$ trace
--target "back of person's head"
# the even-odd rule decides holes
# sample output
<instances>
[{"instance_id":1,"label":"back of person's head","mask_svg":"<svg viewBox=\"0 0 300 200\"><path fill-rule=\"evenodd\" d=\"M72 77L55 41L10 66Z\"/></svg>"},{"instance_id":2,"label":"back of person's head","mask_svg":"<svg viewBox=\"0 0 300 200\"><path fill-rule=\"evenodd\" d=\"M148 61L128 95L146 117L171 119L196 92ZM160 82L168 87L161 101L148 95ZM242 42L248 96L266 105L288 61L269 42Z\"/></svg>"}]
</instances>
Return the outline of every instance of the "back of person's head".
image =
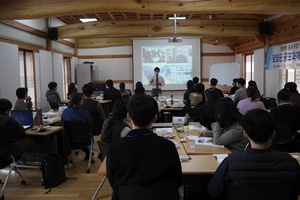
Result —
<instances>
[{"instance_id":1,"label":"back of person's head","mask_svg":"<svg viewBox=\"0 0 300 200\"><path fill-rule=\"evenodd\" d=\"M207 90L205 93L207 105L208 107L208 113L207 113L210 118L215 118L215 105L217 101L220 97L219 91L218 93L216 90Z\"/></svg>"},{"instance_id":2,"label":"back of person's head","mask_svg":"<svg viewBox=\"0 0 300 200\"><path fill-rule=\"evenodd\" d=\"M129 102L125 100L127 99L120 99L118 100L114 103L114 104L112 112L112 118L115 119L120 120L124 119L127 115L127 103Z\"/></svg>"},{"instance_id":3,"label":"back of person's head","mask_svg":"<svg viewBox=\"0 0 300 200\"><path fill-rule=\"evenodd\" d=\"M22 99L25 98L26 93L27 95L28 89L26 88L18 88L16 91L16 95L18 99Z\"/></svg>"},{"instance_id":4,"label":"back of person's head","mask_svg":"<svg viewBox=\"0 0 300 200\"><path fill-rule=\"evenodd\" d=\"M83 99L83 95L81 93L75 92L73 94L72 92L69 103L69 107L80 107L81 105L81 103Z\"/></svg>"},{"instance_id":5,"label":"back of person's head","mask_svg":"<svg viewBox=\"0 0 300 200\"><path fill-rule=\"evenodd\" d=\"M216 103L215 110L215 118L218 123L219 121L220 126L223 128L228 128L235 123L239 121L242 116L239 112L236 107L236 104L228 97L220 97Z\"/></svg>"},{"instance_id":6,"label":"back of person's head","mask_svg":"<svg viewBox=\"0 0 300 200\"><path fill-rule=\"evenodd\" d=\"M300 106L300 94L295 94L291 96L290 100L292 105L299 106Z\"/></svg>"},{"instance_id":7,"label":"back of person's head","mask_svg":"<svg viewBox=\"0 0 300 200\"><path fill-rule=\"evenodd\" d=\"M277 95L278 101L282 102L286 102L290 101L290 99L292 95L292 92L291 94L290 90L283 88L285 89L281 89L278 93Z\"/></svg>"},{"instance_id":8,"label":"back of person's head","mask_svg":"<svg viewBox=\"0 0 300 200\"><path fill-rule=\"evenodd\" d=\"M3 98L1 99L0 100L0 113L5 113L7 111L12 109L12 103L8 100Z\"/></svg>"},{"instance_id":9,"label":"back of person's head","mask_svg":"<svg viewBox=\"0 0 300 200\"><path fill-rule=\"evenodd\" d=\"M254 110L250 110L242 117L241 122L242 126L244 130L252 141L258 144L262 144L266 143L272 138L272 134L274 133L275 124L273 119L270 113L267 111L260 109L252 109Z\"/></svg>"},{"instance_id":10,"label":"back of person's head","mask_svg":"<svg viewBox=\"0 0 300 200\"><path fill-rule=\"evenodd\" d=\"M135 94L144 94L145 92L145 88L143 87L137 87L134 91Z\"/></svg>"},{"instance_id":11,"label":"back of person's head","mask_svg":"<svg viewBox=\"0 0 300 200\"><path fill-rule=\"evenodd\" d=\"M251 80L249 81L248 82L248 87L257 87L257 85L256 81Z\"/></svg>"},{"instance_id":12,"label":"back of person's head","mask_svg":"<svg viewBox=\"0 0 300 200\"><path fill-rule=\"evenodd\" d=\"M284 87L284 89L285 89L292 93L296 93L297 91L297 84L293 82L287 82Z\"/></svg>"},{"instance_id":13,"label":"back of person's head","mask_svg":"<svg viewBox=\"0 0 300 200\"><path fill-rule=\"evenodd\" d=\"M217 85L218 81L216 78L212 78L210 81L210 85L215 86Z\"/></svg>"},{"instance_id":14,"label":"back of person's head","mask_svg":"<svg viewBox=\"0 0 300 200\"><path fill-rule=\"evenodd\" d=\"M255 86L249 86L248 88L247 86L246 93L249 98L251 98L251 102L252 101L256 100L259 96L259 92L257 87Z\"/></svg>"},{"instance_id":15,"label":"back of person's head","mask_svg":"<svg viewBox=\"0 0 300 200\"><path fill-rule=\"evenodd\" d=\"M119 89L123 92L125 89L125 83L123 82L122 81L119 85Z\"/></svg>"},{"instance_id":16,"label":"back of person's head","mask_svg":"<svg viewBox=\"0 0 300 200\"><path fill-rule=\"evenodd\" d=\"M113 81L110 79L106 81L106 85L110 88L111 87L113 87Z\"/></svg>"},{"instance_id":17,"label":"back of person's head","mask_svg":"<svg viewBox=\"0 0 300 200\"><path fill-rule=\"evenodd\" d=\"M201 93L203 93L205 89L205 87L203 83L199 83L195 85L194 88L194 92Z\"/></svg>"},{"instance_id":18,"label":"back of person's head","mask_svg":"<svg viewBox=\"0 0 300 200\"><path fill-rule=\"evenodd\" d=\"M89 84L85 84L82 88L82 90L83 94L87 97L89 97L93 94L95 87L94 89L93 84L87 83Z\"/></svg>"},{"instance_id":19,"label":"back of person's head","mask_svg":"<svg viewBox=\"0 0 300 200\"><path fill-rule=\"evenodd\" d=\"M236 84L237 83L239 79L238 78L234 78L233 80L233 84Z\"/></svg>"},{"instance_id":20,"label":"back of person's head","mask_svg":"<svg viewBox=\"0 0 300 200\"><path fill-rule=\"evenodd\" d=\"M142 87L144 87L142 83L143 82L137 81L135 85L135 88Z\"/></svg>"},{"instance_id":21,"label":"back of person's head","mask_svg":"<svg viewBox=\"0 0 300 200\"><path fill-rule=\"evenodd\" d=\"M239 78L238 81L239 84L243 86L244 86L246 82L244 78Z\"/></svg>"},{"instance_id":22,"label":"back of person's head","mask_svg":"<svg viewBox=\"0 0 300 200\"><path fill-rule=\"evenodd\" d=\"M187 89L189 90L193 90L194 86L194 82L192 80L188 80L186 84Z\"/></svg>"},{"instance_id":23,"label":"back of person's head","mask_svg":"<svg viewBox=\"0 0 300 200\"><path fill-rule=\"evenodd\" d=\"M57 83L55 82L50 82L48 85L49 90L53 90L57 87Z\"/></svg>"},{"instance_id":24,"label":"back of person's head","mask_svg":"<svg viewBox=\"0 0 300 200\"><path fill-rule=\"evenodd\" d=\"M150 124L155 116L157 115L158 111L158 106L156 100L151 96L144 94L138 94L132 96L129 101L127 109L130 116L134 124L139 127L145 127Z\"/></svg>"},{"instance_id":25,"label":"back of person's head","mask_svg":"<svg viewBox=\"0 0 300 200\"><path fill-rule=\"evenodd\" d=\"M199 83L199 78L197 77L193 77L193 83L195 84Z\"/></svg>"},{"instance_id":26,"label":"back of person's head","mask_svg":"<svg viewBox=\"0 0 300 200\"><path fill-rule=\"evenodd\" d=\"M72 93L77 91L77 87L75 83L74 84L73 82L69 84L68 89L68 95L71 95Z\"/></svg>"}]
</instances>

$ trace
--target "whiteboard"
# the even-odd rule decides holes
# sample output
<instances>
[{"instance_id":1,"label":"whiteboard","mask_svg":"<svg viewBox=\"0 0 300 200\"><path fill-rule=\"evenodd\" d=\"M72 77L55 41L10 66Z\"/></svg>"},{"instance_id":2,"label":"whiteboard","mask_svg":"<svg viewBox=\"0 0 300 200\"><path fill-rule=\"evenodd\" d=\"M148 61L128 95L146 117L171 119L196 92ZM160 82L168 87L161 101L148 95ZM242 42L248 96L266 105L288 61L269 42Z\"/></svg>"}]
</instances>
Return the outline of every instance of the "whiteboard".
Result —
<instances>
[{"instance_id":1,"label":"whiteboard","mask_svg":"<svg viewBox=\"0 0 300 200\"><path fill-rule=\"evenodd\" d=\"M231 85L234 78L240 78L241 76L241 66L239 62L233 62L231 63L222 63L212 64L210 67L210 79L213 78L219 79L218 80L218 85Z\"/></svg>"}]
</instances>

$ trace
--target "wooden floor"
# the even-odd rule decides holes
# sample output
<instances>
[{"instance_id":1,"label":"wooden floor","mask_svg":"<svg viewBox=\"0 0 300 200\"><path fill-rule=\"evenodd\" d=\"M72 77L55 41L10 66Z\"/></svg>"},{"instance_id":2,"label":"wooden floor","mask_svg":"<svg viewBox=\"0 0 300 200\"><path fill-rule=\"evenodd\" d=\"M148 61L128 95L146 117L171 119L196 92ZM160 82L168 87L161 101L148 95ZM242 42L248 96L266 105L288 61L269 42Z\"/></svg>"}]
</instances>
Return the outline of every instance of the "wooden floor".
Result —
<instances>
[{"instance_id":1,"label":"wooden floor","mask_svg":"<svg viewBox=\"0 0 300 200\"><path fill-rule=\"evenodd\" d=\"M97 172L101 164L101 162L97 157L99 150L97 145L94 145L94 149L95 157L94 155L95 164L91 164L91 172L88 174L84 173L88 162L84 160L84 154L81 150L78 156L73 155L72 158L74 164L65 167L66 177L72 179L68 179L63 183L56 187L51 189L49 193L45 194L48 190L44 189L41 185L42 176L42 172L40 170L30 169L19 170L22 174L27 183L26 185L21 185L18 176L13 172L5 191L5 200L39 200L43 199L48 200L87 200L92 198L99 184L103 177L100 177ZM110 200L112 191L107 180L106 180L102 188L98 194L96 199L106 200ZM8 171L7 168L0 171L0 178L3 182ZM100 138L95 138L96 141ZM2 187L1 183L0 187Z\"/></svg>"}]
</instances>

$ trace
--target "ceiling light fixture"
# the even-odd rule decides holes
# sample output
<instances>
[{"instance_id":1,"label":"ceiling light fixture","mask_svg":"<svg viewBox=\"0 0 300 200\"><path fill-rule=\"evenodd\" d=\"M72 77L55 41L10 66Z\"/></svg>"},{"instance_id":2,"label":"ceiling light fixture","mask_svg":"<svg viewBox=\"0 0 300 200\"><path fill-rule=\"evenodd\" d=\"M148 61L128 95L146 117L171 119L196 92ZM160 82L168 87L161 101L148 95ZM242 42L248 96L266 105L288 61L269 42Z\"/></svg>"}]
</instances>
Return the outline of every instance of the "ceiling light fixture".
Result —
<instances>
[{"instance_id":1,"label":"ceiling light fixture","mask_svg":"<svg viewBox=\"0 0 300 200\"><path fill-rule=\"evenodd\" d=\"M176 17L177 20L185 20L187 18L185 17ZM173 21L174 17L170 17L167 19L172 19Z\"/></svg>"},{"instance_id":2,"label":"ceiling light fixture","mask_svg":"<svg viewBox=\"0 0 300 200\"><path fill-rule=\"evenodd\" d=\"M171 43L177 43L182 42L182 38L181 37L177 37L176 30L176 14L174 14L174 30L173 37L168 38L168 42Z\"/></svg>"},{"instance_id":3,"label":"ceiling light fixture","mask_svg":"<svg viewBox=\"0 0 300 200\"><path fill-rule=\"evenodd\" d=\"M97 19L95 18L80 18L79 20L84 23L89 22L97 21Z\"/></svg>"}]
</instances>

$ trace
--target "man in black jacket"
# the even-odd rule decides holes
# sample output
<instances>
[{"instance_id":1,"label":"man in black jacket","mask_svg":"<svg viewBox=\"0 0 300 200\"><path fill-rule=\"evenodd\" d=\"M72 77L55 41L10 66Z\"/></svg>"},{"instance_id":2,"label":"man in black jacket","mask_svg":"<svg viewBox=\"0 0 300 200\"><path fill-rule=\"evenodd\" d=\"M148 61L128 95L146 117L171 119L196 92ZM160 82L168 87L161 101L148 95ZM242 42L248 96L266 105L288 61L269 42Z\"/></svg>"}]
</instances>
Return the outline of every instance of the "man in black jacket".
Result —
<instances>
[{"instance_id":1,"label":"man in black jacket","mask_svg":"<svg viewBox=\"0 0 300 200\"><path fill-rule=\"evenodd\" d=\"M109 149L107 157L107 176L110 184L113 189L113 199L117 199L117 194L116 190L118 186L135 184L144 185L151 185L155 182L166 181L170 181L176 183L178 187L181 185L181 166L177 150L173 142L158 136L150 130L152 123L156 121L158 108L157 102L151 96L143 94L138 94L131 97L128 104L128 117L131 121L132 129L124 138L109 145Z\"/></svg>"},{"instance_id":2,"label":"man in black jacket","mask_svg":"<svg viewBox=\"0 0 300 200\"><path fill-rule=\"evenodd\" d=\"M287 187L291 190L289 193L290 197L287 196L283 199L291 199L300 193L300 169L298 161L288 154L283 152L277 152L270 150L271 142L275 135L274 129L275 124L271 116L266 110L254 109L246 113L241 122L244 129L244 136L249 138L251 144L251 148L249 148L244 152L228 154L230 155L222 161L208 185L208 191L209 195L215 198L226 195L227 190L225 189L230 185L248 187L252 188L277 187L282 188Z\"/></svg>"},{"instance_id":3,"label":"man in black jacket","mask_svg":"<svg viewBox=\"0 0 300 200\"><path fill-rule=\"evenodd\" d=\"M5 99L0 99L0 157L5 157L11 155L12 155L17 158L34 144L34 140L27 138L25 138L25 131L23 127L15 120L11 117L9 115L10 111L12 107L12 103L9 100Z\"/></svg>"}]
</instances>

